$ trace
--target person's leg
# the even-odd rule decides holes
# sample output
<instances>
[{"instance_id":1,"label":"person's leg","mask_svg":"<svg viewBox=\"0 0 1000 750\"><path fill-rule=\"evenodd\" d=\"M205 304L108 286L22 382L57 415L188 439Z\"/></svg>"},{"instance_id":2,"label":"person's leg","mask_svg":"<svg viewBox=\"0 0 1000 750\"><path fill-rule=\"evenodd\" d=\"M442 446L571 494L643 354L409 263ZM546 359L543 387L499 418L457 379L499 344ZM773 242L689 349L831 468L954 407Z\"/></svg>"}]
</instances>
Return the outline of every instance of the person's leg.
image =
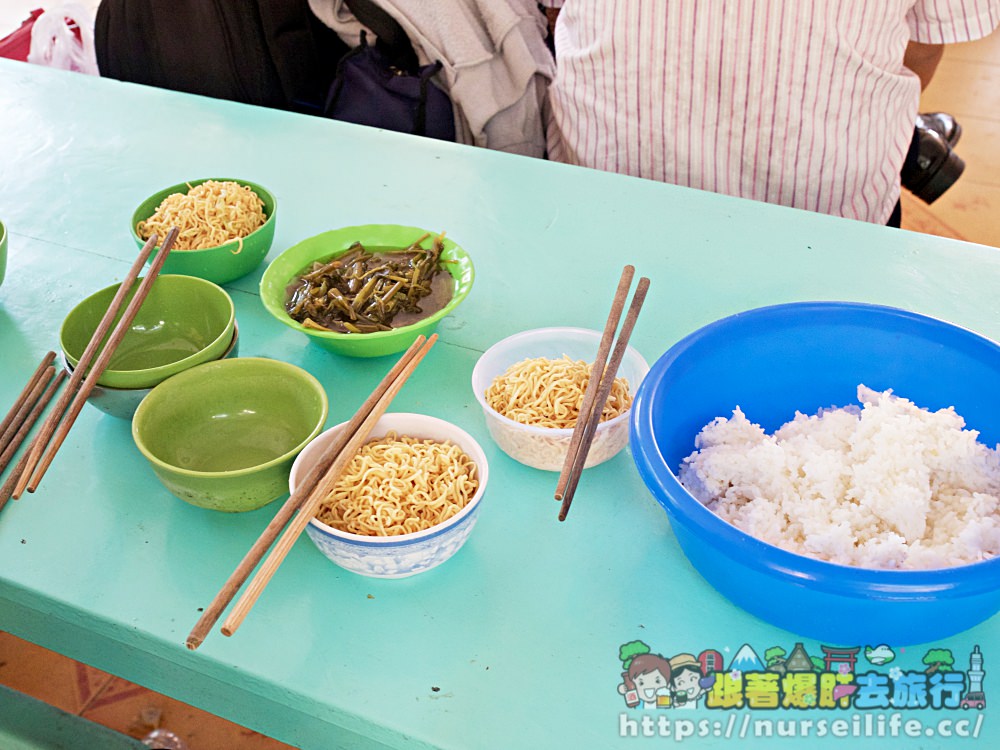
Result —
<instances>
[{"instance_id":1,"label":"person's leg","mask_svg":"<svg viewBox=\"0 0 1000 750\"><path fill-rule=\"evenodd\" d=\"M889 218L886 223L886 226L897 228L901 228L901 202L897 200L896 204Z\"/></svg>"}]
</instances>

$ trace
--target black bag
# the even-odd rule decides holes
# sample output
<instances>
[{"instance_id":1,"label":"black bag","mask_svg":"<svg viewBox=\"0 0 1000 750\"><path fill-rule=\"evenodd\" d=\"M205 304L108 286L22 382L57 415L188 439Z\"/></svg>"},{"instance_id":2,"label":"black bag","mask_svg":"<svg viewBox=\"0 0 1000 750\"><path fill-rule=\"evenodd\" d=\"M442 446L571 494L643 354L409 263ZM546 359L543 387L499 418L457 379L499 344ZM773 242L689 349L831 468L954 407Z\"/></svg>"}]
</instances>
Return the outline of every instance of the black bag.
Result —
<instances>
[{"instance_id":1,"label":"black bag","mask_svg":"<svg viewBox=\"0 0 1000 750\"><path fill-rule=\"evenodd\" d=\"M348 51L348 46L314 16L305 0L101 0L95 19L95 51L101 76L263 106L306 111L321 109L337 61Z\"/></svg>"},{"instance_id":2,"label":"black bag","mask_svg":"<svg viewBox=\"0 0 1000 750\"><path fill-rule=\"evenodd\" d=\"M323 115L335 119L445 140L455 140L455 124L452 104L447 94L432 83L431 79L442 67L440 62L424 66L419 65L417 56L405 31L391 16L370 0L345 0L348 7L358 20L377 35L377 44L369 45L365 31L361 32L360 45L346 54L340 61L325 103Z\"/></svg>"}]
</instances>

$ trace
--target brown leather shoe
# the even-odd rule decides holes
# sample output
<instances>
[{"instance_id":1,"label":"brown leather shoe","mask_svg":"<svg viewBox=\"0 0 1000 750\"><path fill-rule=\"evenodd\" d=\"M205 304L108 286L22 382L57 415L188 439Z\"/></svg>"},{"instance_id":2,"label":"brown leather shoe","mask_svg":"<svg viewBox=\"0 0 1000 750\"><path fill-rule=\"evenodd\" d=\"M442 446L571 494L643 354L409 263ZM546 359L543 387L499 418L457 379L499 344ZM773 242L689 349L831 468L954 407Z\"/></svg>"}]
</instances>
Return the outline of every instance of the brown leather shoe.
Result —
<instances>
[{"instance_id":1,"label":"brown leather shoe","mask_svg":"<svg viewBox=\"0 0 1000 750\"><path fill-rule=\"evenodd\" d=\"M932 130L942 137L954 149L962 134L962 128L952 115L940 112L918 113L916 120L916 127Z\"/></svg>"},{"instance_id":2,"label":"brown leather shoe","mask_svg":"<svg viewBox=\"0 0 1000 750\"><path fill-rule=\"evenodd\" d=\"M917 127L914 131L913 139L901 172L901 185L924 202L930 204L943 194L960 176L964 170L966 164L952 149L948 142L934 129Z\"/></svg>"}]
</instances>

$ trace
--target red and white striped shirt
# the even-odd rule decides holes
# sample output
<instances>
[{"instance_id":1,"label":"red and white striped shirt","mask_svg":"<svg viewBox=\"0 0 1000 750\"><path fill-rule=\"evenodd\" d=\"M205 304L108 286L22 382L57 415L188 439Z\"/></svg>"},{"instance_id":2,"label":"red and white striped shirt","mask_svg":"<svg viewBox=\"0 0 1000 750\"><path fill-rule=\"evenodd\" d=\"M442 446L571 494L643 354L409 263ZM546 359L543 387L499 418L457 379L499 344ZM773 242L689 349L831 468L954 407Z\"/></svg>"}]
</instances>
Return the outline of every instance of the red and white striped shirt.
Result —
<instances>
[{"instance_id":1,"label":"red and white striped shirt","mask_svg":"<svg viewBox=\"0 0 1000 750\"><path fill-rule=\"evenodd\" d=\"M557 75L550 91L549 155L552 159L711 191L879 223L886 222L899 196L899 171L912 136L920 91L919 79L901 63L909 40L938 45L972 40L989 34L1000 23L1000 0L542 0L545 5L562 8L555 31Z\"/></svg>"}]
</instances>

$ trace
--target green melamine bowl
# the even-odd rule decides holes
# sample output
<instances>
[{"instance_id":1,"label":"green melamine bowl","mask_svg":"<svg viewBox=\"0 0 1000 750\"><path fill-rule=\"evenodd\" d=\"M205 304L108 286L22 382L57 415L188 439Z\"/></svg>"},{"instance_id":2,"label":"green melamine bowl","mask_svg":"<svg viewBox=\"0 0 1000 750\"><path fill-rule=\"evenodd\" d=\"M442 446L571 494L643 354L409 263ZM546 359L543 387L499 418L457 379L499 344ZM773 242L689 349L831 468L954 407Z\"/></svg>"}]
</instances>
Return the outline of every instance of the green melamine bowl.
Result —
<instances>
[{"instance_id":1,"label":"green melamine bowl","mask_svg":"<svg viewBox=\"0 0 1000 750\"><path fill-rule=\"evenodd\" d=\"M0 285L3 282L5 275L7 260L7 252L8 246L7 231L5 226L1 220L0 222Z\"/></svg>"},{"instance_id":2,"label":"green melamine bowl","mask_svg":"<svg viewBox=\"0 0 1000 750\"><path fill-rule=\"evenodd\" d=\"M169 377L201 363L217 359L223 355L233 338L235 317L233 301L222 287L203 279L179 275L162 275L157 277L130 328L97 383L110 388L131 389L153 387ZM75 368L120 285L116 284L105 288L80 302L65 318L60 331L60 343L67 361ZM134 290L125 299L131 300Z\"/></svg>"},{"instance_id":3,"label":"green melamine bowl","mask_svg":"<svg viewBox=\"0 0 1000 750\"><path fill-rule=\"evenodd\" d=\"M121 419L131 421L140 403L156 386L142 388L126 389L112 388L98 384L93 387L86 402L106 414ZM237 357L239 352L239 333L237 324L234 328L233 336L229 346L223 354L221 359ZM64 365L67 372L70 376L75 368L66 360L63 354Z\"/></svg>"},{"instance_id":4,"label":"green melamine bowl","mask_svg":"<svg viewBox=\"0 0 1000 750\"><path fill-rule=\"evenodd\" d=\"M152 195L141 203L131 217L130 233L139 248L146 243L137 233L137 225L152 216L162 201L170 195L177 193L186 194L190 188L211 180L236 182L253 190L263 201L266 220L262 226L240 241L234 240L215 247L196 250L172 250L163 267L163 273L191 275L220 284L227 283L253 272L263 261L273 242L277 204L275 196L261 185L241 179L220 177L193 180L168 187Z\"/></svg>"},{"instance_id":5,"label":"green melamine bowl","mask_svg":"<svg viewBox=\"0 0 1000 750\"><path fill-rule=\"evenodd\" d=\"M296 456L323 428L328 412L328 399L322 386L311 374L289 363L263 358L237 358L205 363L161 382L140 404L132 420L132 434L137 447L150 463L155 474L171 493L190 504L217 511L238 512L256 509L287 493L289 471Z\"/></svg>"},{"instance_id":6,"label":"green melamine bowl","mask_svg":"<svg viewBox=\"0 0 1000 750\"><path fill-rule=\"evenodd\" d=\"M326 232L307 239L289 248L271 262L261 278L260 293L264 306L277 320L308 337L314 343L332 352L352 357L378 357L404 351L420 334L429 335L443 318L453 313L470 292L474 279L474 270L471 258L462 248L446 237L442 254L446 269L454 279L454 290L450 301L441 309L415 323L390 330L363 334L341 333L307 328L291 317L285 309L288 287L298 275L314 261L327 260L348 251L353 243L359 241L370 251L405 248L429 232L420 228L386 224L347 227Z\"/></svg>"}]
</instances>

